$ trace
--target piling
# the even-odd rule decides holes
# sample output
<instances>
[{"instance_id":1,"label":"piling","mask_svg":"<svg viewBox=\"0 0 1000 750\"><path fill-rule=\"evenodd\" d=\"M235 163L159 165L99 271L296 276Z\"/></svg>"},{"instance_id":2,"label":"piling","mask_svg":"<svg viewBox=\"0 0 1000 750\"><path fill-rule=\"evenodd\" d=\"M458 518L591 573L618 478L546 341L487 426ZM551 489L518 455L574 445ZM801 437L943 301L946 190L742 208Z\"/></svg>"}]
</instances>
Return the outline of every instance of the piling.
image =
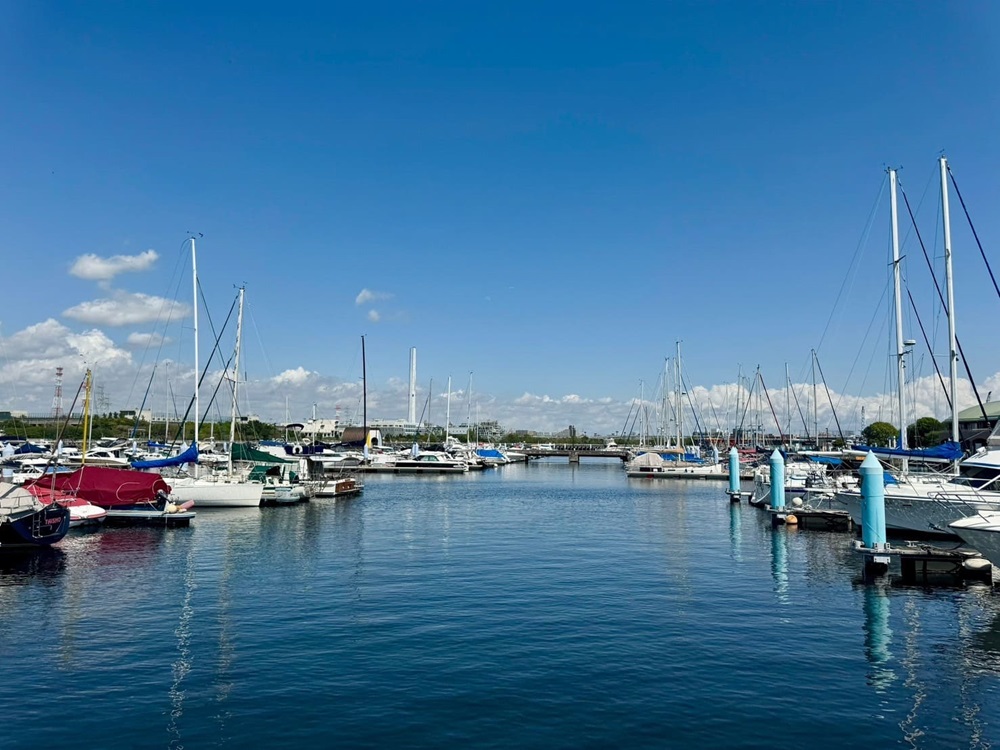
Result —
<instances>
[{"instance_id":1,"label":"piling","mask_svg":"<svg viewBox=\"0 0 1000 750\"><path fill-rule=\"evenodd\" d=\"M865 573L879 575L887 572L890 560L888 549L886 533L884 499L884 470L872 451L870 451L860 467L862 516L862 542L864 550L864 561Z\"/></svg>"},{"instance_id":2,"label":"piling","mask_svg":"<svg viewBox=\"0 0 1000 750\"><path fill-rule=\"evenodd\" d=\"M728 461L729 483L729 494L732 502L739 502L741 494L740 467L739 466L739 454L738 450L735 446L730 449Z\"/></svg>"},{"instance_id":3,"label":"piling","mask_svg":"<svg viewBox=\"0 0 1000 750\"><path fill-rule=\"evenodd\" d=\"M769 460L770 472L770 492L771 508L775 510L782 510L785 506L785 465L783 457L778 449L775 449L771 455Z\"/></svg>"}]
</instances>

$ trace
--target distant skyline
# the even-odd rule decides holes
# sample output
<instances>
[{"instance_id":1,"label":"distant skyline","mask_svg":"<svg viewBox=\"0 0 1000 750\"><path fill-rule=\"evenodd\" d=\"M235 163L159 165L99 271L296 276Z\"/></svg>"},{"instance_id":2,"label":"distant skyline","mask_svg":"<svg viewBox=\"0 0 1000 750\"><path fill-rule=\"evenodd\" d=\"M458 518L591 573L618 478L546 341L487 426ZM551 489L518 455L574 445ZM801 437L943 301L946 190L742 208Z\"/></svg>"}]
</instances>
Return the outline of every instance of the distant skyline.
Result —
<instances>
[{"instance_id":1,"label":"distant skyline","mask_svg":"<svg viewBox=\"0 0 1000 750\"><path fill-rule=\"evenodd\" d=\"M792 382L811 390L810 351L815 349L842 421L895 413L886 166L897 168L937 275L943 266L937 157L947 155L991 264L997 262L1000 101L991 81L1000 73L1000 11L992 3L821 3L509 4L493 7L453 3L277 6L251 2L230 10L183 3L158 6L6 4L0 29L0 79L9 115L0 121L5 157L0 194L6 304L0 318L0 406L42 413L51 410L55 367L62 366L69 397L90 365L113 410L139 408L148 386L155 411L190 397L192 377L190 234L195 233L207 313L219 327L240 284L247 285L244 410L276 421L321 416L353 416L360 399L360 336L366 335L370 417L405 418L409 347L418 348L418 415L433 379L432 421L443 422L446 381L452 377L454 423L475 415L525 430L618 433L641 390L654 403L661 374L679 339L687 383L705 422L735 418L736 375L760 371L783 413L786 362ZM983 399L1000 383L1000 356L991 333L1000 305L957 197L951 194L958 332ZM914 231L900 202L905 281L920 317L906 302L905 334L918 342L909 359L911 416L949 414L932 362L946 367L946 326ZM976 403L964 371L959 408ZM213 341L207 317L202 320L202 362ZM820 429L833 428L829 404L820 403ZM232 327L219 345L227 357L233 346Z\"/></svg>"}]
</instances>

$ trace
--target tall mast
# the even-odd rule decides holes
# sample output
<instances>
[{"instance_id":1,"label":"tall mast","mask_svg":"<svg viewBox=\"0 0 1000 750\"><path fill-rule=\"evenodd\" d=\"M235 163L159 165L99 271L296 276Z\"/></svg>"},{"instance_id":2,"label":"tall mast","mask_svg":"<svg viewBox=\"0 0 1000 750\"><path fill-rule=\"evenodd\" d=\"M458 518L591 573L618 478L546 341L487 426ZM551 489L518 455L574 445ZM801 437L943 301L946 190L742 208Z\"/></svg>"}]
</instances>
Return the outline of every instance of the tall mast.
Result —
<instances>
[{"instance_id":1,"label":"tall mast","mask_svg":"<svg viewBox=\"0 0 1000 750\"><path fill-rule=\"evenodd\" d=\"M445 435L444 442L447 447L450 432L450 411L451 389L451 376L449 376L447 386L446 413Z\"/></svg>"},{"instance_id":2,"label":"tall mast","mask_svg":"<svg viewBox=\"0 0 1000 750\"><path fill-rule=\"evenodd\" d=\"M640 447L645 447L646 424L647 414L644 402L644 381L640 379L640 407L642 419L641 421L640 436Z\"/></svg>"},{"instance_id":3,"label":"tall mast","mask_svg":"<svg viewBox=\"0 0 1000 750\"><path fill-rule=\"evenodd\" d=\"M471 440L472 407L472 377L473 373L471 370L469 373L468 400L467 429L466 443L468 444Z\"/></svg>"},{"instance_id":4,"label":"tall mast","mask_svg":"<svg viewBox=\"0 0 1000 750\"><path fill-rule=\"evenodd\" d=\"M786 433L789 439L789 445L791 445L791 424L790 399L790 395L791 387L788 369L788 362L785 363L786 385L785 391L786 397Z\"/></svg>"},{"instance_id":5,"label":"tall mast","mask_svg":"<svg viewBox=\"0 0 1000 750\"><path fill-rule=\"evenodd\" d=\"M957 342L955 326L955 306L953 284L949 197L947 178L947 160L943 155L940 159L940 164L944 243L949 348L950 399L952 407L951 424L952 440L959 443L959 433L957 391L957 365L958 361ZM958 462L954 462L952 466L952 472L958 475Z\"/></svg>"},{"instance_id":6,"label":"tall mast","mask_svg":"<svg viewBox=\"0 0 1000 750\"><path fill-rule=\"evenodd\" d=\"M229 435L228 472L232 476L233 466L232 456L235 439L235 432L238 403L238 385L243 316L245 287L241 287L239 291L239 301L235 351L234 358L234 374L232 392L231 422Z\"/></svg>"},{"instance_id":7,"label":"tall mast","mask_svg":"<svg viewBox=\"0 0 1000 750\"><path fill-rule=\"evenodd\" d=\"M902 450L907 449L905 399L904 393L905 377L905 354L906 346L903 336L901 287L901 261L899 245L899 238L897 204L897 174L895 169L889 169L890 182L891 236L893 256L893 267L895 318L895 326L897 353L898 406L900 423L900 431L899 445ZM908 470L908 461L904 456L903 461L903 471Z\"/></svg>"},{"instance_id":8,"label":"tall mast","mask_svg":"<svg viewBox=\"0 0 1000 750\"><path fill-rule=\"evenodd\" d=\"M658 443L663 446L668 445L668 404L669 358L664 358L664 368L662 384L662 414L660 422L660 431Z\"/></svg>"},{"instance_id":9,"label":"tall mast","mask_svg":"<svg viewBox=\"0 0 1000 750\"><path fill-rule=\"evenodd\" d=\"M363 416L363 452L365 460L367 461L369 454L370 441L367 423L367 387L366 368L365 335L361 336L362 354L363 408L362 412Z\"/></svg>"},{"instance_id":10,"label":"tall mast","mask_svg":"<svg viewBox=\"0 0 1000 750\"><path fill-rule=\"evenodd\" d=\"M193 290L193 327L194 349L194 435L193 440L196 446L198 441L200 411L199 390L199 377L200 373L199 356L198 311L199 306L198 297L198 287L196 253L196 245L194 237L191 237L192 272ZM195 477L198 473L198 463L194 463Z\"/></svg>"},{"instance_id":11,"label":"tall mast","mask_svg":"<svg viewBox=\"0 0 1000 750\"><path fill-rule=\"evenodd\" d=\"M812 396L814 431L816 450L820 448L818 425L818 398L816 374L816 354L814 348L811 352L812 358L811 364L812 372L812 380L813 392Z\"/></svg>"},{"instance_id":12,"label":"tall mast","mask_svg":"<svg viewBox=\"0 0 1000 750\"><path fill-rule=\"evenodd\" d=\"M683 453L683 437L682 414L683 409L681 401L682 386L681 385L682 374L681 365L681 340L676 340L676 354L675 363L676 381L675 381L677 433L677 446Z\"/></svg>"}]
</instances>

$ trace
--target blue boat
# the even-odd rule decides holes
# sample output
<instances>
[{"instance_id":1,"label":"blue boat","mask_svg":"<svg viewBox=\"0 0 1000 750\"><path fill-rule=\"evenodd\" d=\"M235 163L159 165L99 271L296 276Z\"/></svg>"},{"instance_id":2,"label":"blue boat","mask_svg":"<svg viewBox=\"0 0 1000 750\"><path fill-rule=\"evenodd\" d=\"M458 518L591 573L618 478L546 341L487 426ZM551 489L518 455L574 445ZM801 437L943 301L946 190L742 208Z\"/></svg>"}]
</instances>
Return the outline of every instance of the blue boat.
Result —
<instances>
[{"instance_id":1,"label":"blue boat","mask_svg":"<svg viewBox=\"0 0 1000 750\"><path fill-rule=\"evenodd\" d=\"M49 546L61 540L67 533L70 523L70 510L55 503L44 504L22 487L5 482L0 482L0 551L19 550Z\"/></svg>"}]
</instances>

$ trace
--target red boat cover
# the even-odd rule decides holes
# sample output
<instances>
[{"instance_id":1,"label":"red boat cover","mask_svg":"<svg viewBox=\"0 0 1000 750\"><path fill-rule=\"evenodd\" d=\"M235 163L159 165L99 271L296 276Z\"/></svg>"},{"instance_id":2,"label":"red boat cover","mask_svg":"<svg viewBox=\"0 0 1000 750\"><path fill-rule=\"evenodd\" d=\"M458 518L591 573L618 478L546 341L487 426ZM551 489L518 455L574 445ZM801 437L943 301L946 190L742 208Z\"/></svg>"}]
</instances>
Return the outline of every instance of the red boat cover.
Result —
<instances>
[{"instance_id":1,"label":"red boat cover","mask_svg":"<svg viewBox=\"0 0 1000 750\"><path fill-rule=\"evenodd\" d=\"M159 474L123 469L85 466L71 473L44 476L28 482L25 486L37 484L46 488L53 488L58 491L75 495L106 509L155 501L158 490L169 495L171 488Z\"/></svg>"}]
</instances>

